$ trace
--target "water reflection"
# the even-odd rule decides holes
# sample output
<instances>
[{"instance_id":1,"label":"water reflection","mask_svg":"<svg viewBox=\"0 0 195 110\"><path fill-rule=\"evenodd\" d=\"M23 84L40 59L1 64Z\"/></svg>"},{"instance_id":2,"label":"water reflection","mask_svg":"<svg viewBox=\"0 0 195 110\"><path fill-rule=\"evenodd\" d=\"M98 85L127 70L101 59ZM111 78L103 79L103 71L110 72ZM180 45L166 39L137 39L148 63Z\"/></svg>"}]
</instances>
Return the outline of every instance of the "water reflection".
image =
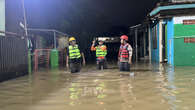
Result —
<instances>
[{"instance_id":1,"label":"water reflection","mask_svg":"<svg viewBox=\"0 0 195 110\"><path fill-rule=\"evenodd\" d=\"M127 72L119 72L118 69L110 69L103 71L96 71L92 69L87 68L87 72L83 72L77 75L73 75L63 70L52 70L50 71L46 70L38 72L34 74L6 82L0 83L0 109L5 110L65 110L63 109L72 110L117 110L193 110L195 107L194 103L195 101L195 93L193 92L195 89L194 85L195 83L195 76L194 72L195 68L191 67L170 67L166 65L148 65L144 64L144 65L139 64L132 67L133 73L134 71L134 76L132 76Z\"/></svg>"},{"instance_id":2,"label":"water reflection","mask_svg":"<svg viewBox=\"0 0 195 110\"><path fill-rule=\"evenodd\" d=\"M121 97L123 100L122 106L122 110L134 109L132 108L135 106L136 100L136 96L133 91L133 87L134 89L133 84L133 83L132 79L128 79L130 80L126 82L122 81L120 81L120 91Z\"/></svg>"},{"instance_id":3,"label":"water reflection","mask_svg":"<svg viewBox=\"0 0 195 110\"><path fill-rule=\"evenodd\" d=\"M106 85L103 81L98 79L94 79L93 82L90 83L90 85L85 82L84 83L84 79L86 81L85 77L79 80L77 81L79 82L72 80L75 81L71 83L69 89L69 95L70 103L68 103L72 106L75 106L81 104L81 99L90 97L93 98L97 98L93 100L95 100L99 99L99 102L97 102L97 104L101 104L101 105L105 103L101 101L100 100L106 98L107 94L106 96Z\"/></svg>"},{"instance_id":4,"label":"water reflection","mask_svg":"<svg viewBox=\"0 0 195 110\"><path fill-rule=\"evenodd\" d=\"M170 109L172 110L176 110L176 105L174 103L176 99L175 92L176 94L176 86L174 84L174 78L175 76L174 67L167 67L167 65L161 64L157 65L159 66L159 72L158 72L156 81L160 82L159 83L158 87L156 88L159 88L161 92L163 97L165 98L161 100L162 103L166 102L166 99L169 105L170 105Z\"/></svg>"}]
</instances>

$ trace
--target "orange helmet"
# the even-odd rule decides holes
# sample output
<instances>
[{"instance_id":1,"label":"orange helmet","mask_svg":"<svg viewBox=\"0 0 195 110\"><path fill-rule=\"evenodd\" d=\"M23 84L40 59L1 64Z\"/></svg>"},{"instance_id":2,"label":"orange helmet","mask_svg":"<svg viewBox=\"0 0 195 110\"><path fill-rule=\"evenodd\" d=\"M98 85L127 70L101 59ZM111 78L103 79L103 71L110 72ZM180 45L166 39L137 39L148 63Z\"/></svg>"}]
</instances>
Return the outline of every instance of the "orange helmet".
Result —
<instances>
[{"instance_id":1,"label":"orange helmet","mask_svg":"<svg viewBox=\"0 0 195 110\"><path fill-rule=\"evenodd\" d=\"M128 36L127 35L123 35L119 38L127 41L128 41Z\"/></svg>"}]
</instances>

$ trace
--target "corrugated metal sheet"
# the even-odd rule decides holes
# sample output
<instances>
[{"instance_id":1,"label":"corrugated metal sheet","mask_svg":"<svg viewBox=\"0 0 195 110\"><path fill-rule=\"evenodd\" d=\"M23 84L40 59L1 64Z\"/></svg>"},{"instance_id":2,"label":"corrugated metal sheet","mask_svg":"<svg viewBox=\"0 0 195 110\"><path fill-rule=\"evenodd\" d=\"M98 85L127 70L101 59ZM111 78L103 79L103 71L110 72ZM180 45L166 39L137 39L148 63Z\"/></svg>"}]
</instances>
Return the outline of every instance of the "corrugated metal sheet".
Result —
<instances>
[{"instance_id":1,"label":"corrugated metal sheet","mask_svg":"<svg viewBox=\"0 0 195 110\"><path fill-rule=\"evenodd\" d=\"M28 52L26 40L24 39L18 38L20 37L10 36L6 35L5 37L0 36L0 81L3 81L11 78L15 78L15 77L23 75L28 73Z\"/></svg>"}]
</instances>

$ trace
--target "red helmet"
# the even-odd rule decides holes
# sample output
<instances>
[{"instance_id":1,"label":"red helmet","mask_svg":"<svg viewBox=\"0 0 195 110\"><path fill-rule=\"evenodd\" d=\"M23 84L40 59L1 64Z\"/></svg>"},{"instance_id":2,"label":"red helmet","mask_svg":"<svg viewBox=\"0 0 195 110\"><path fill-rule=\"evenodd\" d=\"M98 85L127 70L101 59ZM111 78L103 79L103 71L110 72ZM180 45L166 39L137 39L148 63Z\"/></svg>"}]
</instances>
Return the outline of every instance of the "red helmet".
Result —
<instances>
[{"instance_id":1,"label":"red helmet","mask_svg":"<svg viewBox=\"0 0 195 110\"><path fill-rule=\"evenodd\" d=\"M123 39L127 41L128 40L128 36L127 35L123 35L119 38L122 39Z\"/></svg>"}]
</instances>

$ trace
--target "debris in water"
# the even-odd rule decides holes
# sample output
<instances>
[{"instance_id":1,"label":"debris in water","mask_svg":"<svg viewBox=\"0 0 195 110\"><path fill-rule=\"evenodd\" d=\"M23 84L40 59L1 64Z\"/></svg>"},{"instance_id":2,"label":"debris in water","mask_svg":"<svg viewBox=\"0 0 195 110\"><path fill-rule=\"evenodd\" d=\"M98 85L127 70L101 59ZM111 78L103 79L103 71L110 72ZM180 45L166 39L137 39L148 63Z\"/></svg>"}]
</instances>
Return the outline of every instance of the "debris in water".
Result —
<instances>
[{"instance_id":1,"label":"debris in water","mask_svg":"<svg viewBox=\"0 0 195 110\"><path fill-rule=\"evenodd\" d=\"M130 72L129 76L130 74L130 76L134 76L134 72Z\"/></svg>"}]
</instances>

